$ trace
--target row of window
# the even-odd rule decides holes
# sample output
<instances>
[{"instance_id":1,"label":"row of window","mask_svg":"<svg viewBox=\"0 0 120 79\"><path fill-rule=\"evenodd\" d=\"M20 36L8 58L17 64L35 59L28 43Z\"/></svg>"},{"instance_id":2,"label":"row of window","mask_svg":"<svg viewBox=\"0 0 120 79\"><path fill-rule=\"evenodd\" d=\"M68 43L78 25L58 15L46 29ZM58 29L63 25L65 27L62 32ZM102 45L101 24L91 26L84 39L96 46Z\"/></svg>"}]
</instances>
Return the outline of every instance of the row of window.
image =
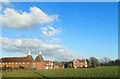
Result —
<instances>
[{"instance_id":1,"label":"row of window","mask_svg":"<svg viewBox=\"0 0 120 79\"><path fill-rule=\"evenodd\" d=\"M73 63L76 64L84 64L81 62L82 63L78 62L80 63Z\"/></svg>"},{"instance_id":2,"label":"row of window","mask_svg":"<svg viewBox=\"0 0 120 79\"><path fill-rule=\"evenodd\" d=\"M5 67L20 67L18 66L13 66L8 65L8 66ZM24 66L27 67L29 66Z\"/></svg>"},{"instance_id":3,"label":"row of window","mask_svg":"<svg viewBox=\"0 0 120 79\"><path fill-rule=\"evenodd\" d=\"M21 62L23 63L0 63L1 64L31 64L27 62L28 63Z\"/></svg>"},{"instance_id":4,"label":"row of window","mask_svg":"<svg viewBox=\"0 0 120 79\"><path fill-rule=\"evenodd\" d=\"M83 65L73 65L79 67L83 67Z\"/></svg>"}]
</instances>

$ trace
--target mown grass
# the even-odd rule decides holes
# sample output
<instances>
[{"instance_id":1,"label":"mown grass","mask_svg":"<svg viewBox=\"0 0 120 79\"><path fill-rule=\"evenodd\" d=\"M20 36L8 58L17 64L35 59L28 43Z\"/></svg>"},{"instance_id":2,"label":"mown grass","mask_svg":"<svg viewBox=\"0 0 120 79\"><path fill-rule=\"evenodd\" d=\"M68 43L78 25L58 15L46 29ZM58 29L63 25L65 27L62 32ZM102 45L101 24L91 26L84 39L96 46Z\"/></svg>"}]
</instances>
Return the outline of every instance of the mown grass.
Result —
<instances>
[{"instance_id":1,"label":"mown grass","mask_svg":"<svg viewBox=\"0 0 120 79\"><path fill-rule=\"evenodd\" d=\"M118 67L116 66L111 66L107 67L108 66L104 67L90 68L79 68L75 69L73 68L59 69L42 70L30 71L13 72L8 72L2 73L2 76L5 77L118 77Z\"/></svg>"}]
</instances>

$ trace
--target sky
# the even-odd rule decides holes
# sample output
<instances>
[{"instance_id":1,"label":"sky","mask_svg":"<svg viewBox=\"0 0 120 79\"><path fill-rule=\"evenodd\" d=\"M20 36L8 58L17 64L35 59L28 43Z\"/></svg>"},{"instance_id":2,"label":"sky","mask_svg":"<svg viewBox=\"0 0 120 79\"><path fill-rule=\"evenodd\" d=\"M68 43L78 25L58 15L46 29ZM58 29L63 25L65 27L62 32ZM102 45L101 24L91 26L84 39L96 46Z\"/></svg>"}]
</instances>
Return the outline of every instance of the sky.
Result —
<instances>
[{"instance_id":1,"label":"sky","mask_svg":"<svg viewBox=\"0 0 120 79\"><path fill-rule=\"evenodd\" d=\"M110 57L108 58L114 59L118 58L118 3L116 2L57 2L11 2L7 3L3 3L0 9L2 11L2 15L0 15L1 19L0 20L0 24L2 28L2 32L0 35L0 40L2 53L2 57L17 56L24 56L28 53L29 49L31 51L33 56L34 56L35 58L38 53L38 52L42 51L44 58L54 60L71 60L74 58L88 58L92 56L96 57L97 58Z\"/></svg>"}]
</instances>

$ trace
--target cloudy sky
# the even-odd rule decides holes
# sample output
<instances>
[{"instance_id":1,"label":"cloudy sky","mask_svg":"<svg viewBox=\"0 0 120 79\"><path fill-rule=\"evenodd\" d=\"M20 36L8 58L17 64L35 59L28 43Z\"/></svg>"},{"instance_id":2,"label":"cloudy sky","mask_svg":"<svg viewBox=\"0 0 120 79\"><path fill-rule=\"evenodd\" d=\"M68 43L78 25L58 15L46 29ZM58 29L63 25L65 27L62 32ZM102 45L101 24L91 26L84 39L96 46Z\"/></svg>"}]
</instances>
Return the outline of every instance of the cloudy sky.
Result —
<instances>
[{"instance_id":1,"label":"cloudy sky","mask_svg":"<svg viewBox=\"0 0 120 79\"><path fill-rule=\"evenodd\" d=\"M0 57L17 56L24 56L28 53L29 49L32 53L33 57L35 57L39 51L42 51L42 53L45 59L60 60L66 60L76 58L88 58L92 56L94 56L98 58L107 57L113 59L117 58L118 54L118 50L117 46L118 42L118 25L117 27L118 21L118 4L114 2L115 3L97 3L93 2L89 3L57 3L53 2L55 3L29 2L12 2L8 3L3 3L0 7L0 11L2 12L0 16L0 23L2 32L0 35L0 40L2 51L2 56Z\"/></svg>"}]
</instances>

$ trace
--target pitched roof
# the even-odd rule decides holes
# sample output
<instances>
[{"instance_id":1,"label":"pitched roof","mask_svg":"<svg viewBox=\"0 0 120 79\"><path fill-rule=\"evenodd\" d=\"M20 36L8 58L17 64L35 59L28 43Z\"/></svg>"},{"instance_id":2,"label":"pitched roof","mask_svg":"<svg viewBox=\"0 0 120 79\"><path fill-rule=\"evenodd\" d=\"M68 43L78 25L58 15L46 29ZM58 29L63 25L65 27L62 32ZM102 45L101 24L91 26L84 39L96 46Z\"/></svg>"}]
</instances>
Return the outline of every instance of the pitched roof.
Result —
<instances>
[{"instance_id":1,"label":"pitched roof","mask_svg":"<svg viewBox=\"0 0 120 79\"><path fill-rule=\"evenodd\" d=\"M1 58L0 61L5 62L33 62L34 60L32 56L30 55L29 55L25 57L11 57Z\"/></svg>"},{"instance_id":2,"label":"pitched roof","mask_svg":"<svg viewBox=\"0 0 120 79\"><path fill-rule=\"evenodd\" d=\"M40 62L44 60L43 59L42 54L38 54L38 55L35 59L36 62Z\"/></svg>"},{"instance_id":3,"label":"pitched roof","mask_svg":"<svg viewBox=\"0 0 120 79\"><path fill-rule=\"evenodd\" d=\"M49 63L51 61L47 60L43 60L43 62Z\"/></svg>"},{"instance_id":4,"label":"pitched roof","mask_svg":"<svg viewBox=\"0 0 120 79\"><path fill-rule=\"evenodd\" d=\"M73 61L85 62L86 59L74 59Z\"/></svg>"},{"instance_id":5,"label":"pitched roof","mask_svg":"<svg viewBox=\"0 0 120 79\"><path fill-rule=\"evenodd\" d=\"M54 65L60 65L60 63L58 62L54 62Z\"/></svg>"}]
</instances>

